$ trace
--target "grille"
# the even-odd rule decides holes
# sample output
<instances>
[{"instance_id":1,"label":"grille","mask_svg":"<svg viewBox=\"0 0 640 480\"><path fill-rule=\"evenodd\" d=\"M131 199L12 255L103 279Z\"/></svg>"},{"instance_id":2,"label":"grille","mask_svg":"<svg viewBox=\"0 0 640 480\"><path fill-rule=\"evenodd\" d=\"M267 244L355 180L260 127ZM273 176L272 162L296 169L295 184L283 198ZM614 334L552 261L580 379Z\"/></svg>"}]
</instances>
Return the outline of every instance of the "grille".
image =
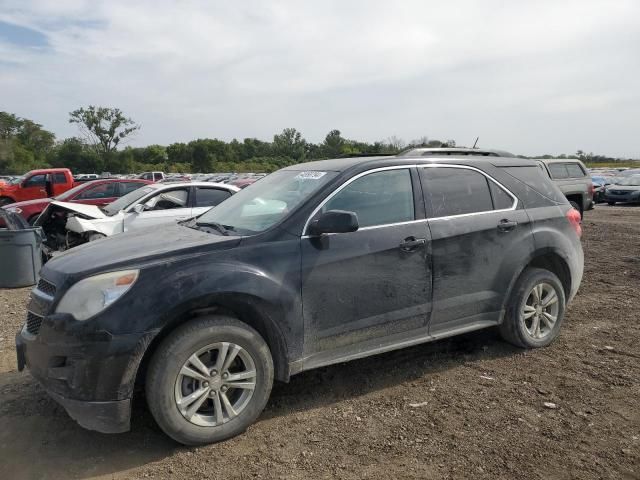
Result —
<instances>
[{"instance_id":1,"label":"grille","mask_svg":"<svg viewBox=\"0 0 640 480\"><path fill-rule=\"evenodd\" d=\"M26 323L26 328L29 333L36 336L39 332L43 319L43 317L37 315L32 313L33 312L28 312Z\"/></svg>"},{"instance_id":2,"label":"grille","mask_svg":"<svg viewBox=\"0 0 640 480\"><path fill-rule=\"evenodd\" d=\"M37 286L37 289L42 292L52 297L55 296L56 290L56 286L49 282L43 279L40 279Z\"/></svg>"}]
</instances>

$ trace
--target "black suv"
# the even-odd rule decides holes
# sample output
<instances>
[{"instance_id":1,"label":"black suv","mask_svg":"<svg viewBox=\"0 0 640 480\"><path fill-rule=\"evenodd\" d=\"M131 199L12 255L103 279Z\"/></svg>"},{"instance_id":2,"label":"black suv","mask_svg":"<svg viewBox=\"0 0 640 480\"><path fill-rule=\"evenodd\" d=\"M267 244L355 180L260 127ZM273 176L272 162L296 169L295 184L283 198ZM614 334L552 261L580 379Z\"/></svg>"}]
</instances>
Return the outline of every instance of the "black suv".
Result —
<instances>
[{"instance_id":1,"label":"black suv","mask_svg":"<svg viewBox=\"0 0 640 480\"><path fill-rule=\"evenodd\" d=\"M579 287L583 270L579 215L535 162L492 156L407 156L341 159L312 162L286 168L267 176L196 219L165 228L127 233L90 243L52 259L41 271L41 280L31 296L26 323L17 337L18 369L27 368L82 426L103 432L128 431L134 385L145 385L148 406L162 429L178 442L193 445L223 440L237 434L257 419L267 402L274 379L284 381L298 372L489 327L498 327L505 340L524 348L547 346L558 334L567 304Z\"/></svg>"}]
</instances>

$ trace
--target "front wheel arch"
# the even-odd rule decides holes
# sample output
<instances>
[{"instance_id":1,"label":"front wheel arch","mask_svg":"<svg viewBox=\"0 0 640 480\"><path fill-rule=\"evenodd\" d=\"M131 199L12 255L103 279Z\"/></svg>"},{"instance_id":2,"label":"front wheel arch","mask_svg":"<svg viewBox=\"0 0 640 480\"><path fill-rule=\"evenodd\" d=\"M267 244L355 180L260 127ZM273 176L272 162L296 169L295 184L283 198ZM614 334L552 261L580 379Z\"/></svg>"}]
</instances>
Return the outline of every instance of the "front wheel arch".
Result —
<instances>
[{"instance_id":1,"label":"front wheel arch","mask_svg":"<svg viewBox=\"0 0 640 480\"><path fill-rule=\"evenodd\" d=\"M183 305L179 306L166 316L165 322L155 337L151 340L138 365L135 383L143 385L150 358L163 340L179 327L190 321L209 314L221 314L235 318L255 329L265 340L273 356L275 380L288 382L291 374L289 364L288 345L277 323L266 312L270 310L269 304L259 298L245 294L227 293L205 298L194 299Z\"/></svg>"}]
</instances>

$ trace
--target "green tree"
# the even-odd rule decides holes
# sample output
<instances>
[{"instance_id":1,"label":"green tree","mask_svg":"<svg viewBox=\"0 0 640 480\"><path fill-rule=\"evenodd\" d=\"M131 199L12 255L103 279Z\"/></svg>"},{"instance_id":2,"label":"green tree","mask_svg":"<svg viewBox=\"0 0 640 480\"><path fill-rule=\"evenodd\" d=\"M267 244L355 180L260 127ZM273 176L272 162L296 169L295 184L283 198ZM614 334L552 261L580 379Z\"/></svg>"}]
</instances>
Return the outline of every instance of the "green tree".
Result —
<instances>
[{"instance_id":1,"label":"green tree","mask_svg":"<svg viewBox=\"0 0 640 480\"><path fill-rule=\"evenodd\" d=\"M303 138L301 133L294 128L285 128L281 134L277 134L273 136L272 151L276 156L289 157L294 159L297 161L303 161L304 159L306 147L306 140Z\"/></svg>"},{"instance_id":2,"label":"green tree","mask_svg":"<svg viewBox=\"0 0 640 480\"><path fill-rule=\"evenodd\" d=\"M107 160L111 153L117 150L119 144L130 137L142 127L131 119L125 116L119 108L98 107L91 105L89 107L78 109L70 113L69 123L75 123L89 144L93 145L97 153Z\"/></svg>"}]
</instances>

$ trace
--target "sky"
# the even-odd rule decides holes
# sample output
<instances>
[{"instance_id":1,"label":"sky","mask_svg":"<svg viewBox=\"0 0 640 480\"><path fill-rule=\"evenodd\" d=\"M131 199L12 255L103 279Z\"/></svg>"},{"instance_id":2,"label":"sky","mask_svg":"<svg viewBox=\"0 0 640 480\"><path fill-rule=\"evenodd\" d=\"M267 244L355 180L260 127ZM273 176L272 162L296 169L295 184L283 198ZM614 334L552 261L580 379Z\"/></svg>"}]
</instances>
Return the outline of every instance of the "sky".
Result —
<instances>
[{"instance_id":1,"label":"sky","mask_svg":"<svg viewBox=\"0 0 640 480\"><path fill-rule=\"evenodd\" d=\"M295 127L310 141L320 142L331 129L339 129L346 138L378 142L394 135L408 141L418 138L453 139L460 145L470 145L480 136L479 147L504 149L519 154L574 153L578 150L622 157L640 158L640 0L403 1L349 0L302 1L130 0L0 0L0 109L39 122L60 139L79 133L68 121L68 112L91 104L119 108L143 126L131 145L166 144L200 138L257 138L269 140L284 128Z\"/></svg>"}]
</instances>

